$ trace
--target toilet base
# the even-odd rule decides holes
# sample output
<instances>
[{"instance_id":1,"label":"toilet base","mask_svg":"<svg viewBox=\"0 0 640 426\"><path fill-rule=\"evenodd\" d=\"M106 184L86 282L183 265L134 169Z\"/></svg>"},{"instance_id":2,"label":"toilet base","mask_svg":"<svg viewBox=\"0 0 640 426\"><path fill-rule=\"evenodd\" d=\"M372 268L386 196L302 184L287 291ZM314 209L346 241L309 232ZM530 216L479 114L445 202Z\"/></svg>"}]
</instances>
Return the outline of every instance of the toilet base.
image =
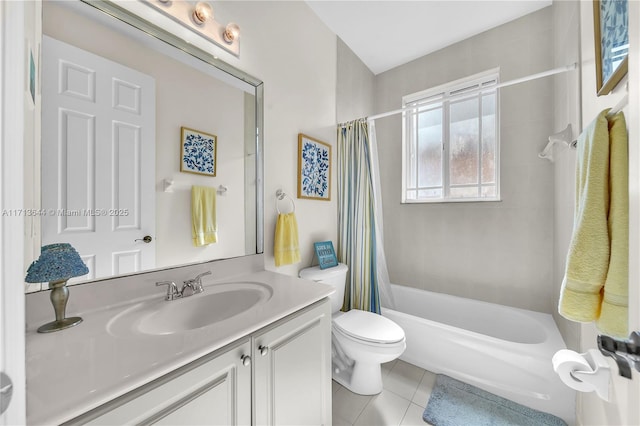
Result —
<instances>
[{"instance_id":1,"label":"toilet base","mask_svg":"<svg viewBox=\"0 0 640 426\"><path fill-rule=\"evenodd\" d=\"M381 365L374 363L361 363L357 362L345 369L340 369L334 363L333 368L332 378L341 385L354 393L362 395L375 395L380 393L383 388L381 373Z\"/></svg>"}]
</instances>

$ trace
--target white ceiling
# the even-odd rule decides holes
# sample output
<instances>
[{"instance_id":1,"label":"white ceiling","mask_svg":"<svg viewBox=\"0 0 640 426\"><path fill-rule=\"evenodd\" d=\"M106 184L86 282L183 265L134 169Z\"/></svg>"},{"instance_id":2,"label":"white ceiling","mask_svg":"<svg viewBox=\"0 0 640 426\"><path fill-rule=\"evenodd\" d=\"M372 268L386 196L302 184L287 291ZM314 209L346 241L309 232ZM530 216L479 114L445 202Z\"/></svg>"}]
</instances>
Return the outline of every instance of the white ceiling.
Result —
<instances>
[{"instance_id":1,"label":"white ceiling","mask_svg":"<svg viewBox=\"0 0 640 426\"><path fill-rule=\"evenodd\" d=\"M306 0L309 5L326 25L343 40L346 44L368 67L375 75L517 18L552 4L552 0L418 0L411 1L395 0Z\"/></svg>"}]
</instances>

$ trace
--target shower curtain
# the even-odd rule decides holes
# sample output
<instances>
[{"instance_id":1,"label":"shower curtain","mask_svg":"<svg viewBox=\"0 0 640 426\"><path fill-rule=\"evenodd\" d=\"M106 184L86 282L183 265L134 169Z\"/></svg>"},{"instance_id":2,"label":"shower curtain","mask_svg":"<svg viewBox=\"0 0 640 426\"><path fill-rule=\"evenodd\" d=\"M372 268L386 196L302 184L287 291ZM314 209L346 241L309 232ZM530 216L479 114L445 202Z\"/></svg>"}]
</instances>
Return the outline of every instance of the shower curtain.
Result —
<instances>
[{"instance_id":1,"label":"shower curtain","mask_svg":"<svg viewBox=\"0 0 640 426\"><path fill-rule=\"evenodd\" d=\"M375 127L373 122L368 123L365 118L338 125L338 256L340 261L348 265L349 271L345 291L344 310L358 309L377 313L381 312L380 294L384 298L385 306L393 307L394 305L388 285L389 281L383 245L382 206L377 150L375 136Z\"/></svg>"}]
</instances>

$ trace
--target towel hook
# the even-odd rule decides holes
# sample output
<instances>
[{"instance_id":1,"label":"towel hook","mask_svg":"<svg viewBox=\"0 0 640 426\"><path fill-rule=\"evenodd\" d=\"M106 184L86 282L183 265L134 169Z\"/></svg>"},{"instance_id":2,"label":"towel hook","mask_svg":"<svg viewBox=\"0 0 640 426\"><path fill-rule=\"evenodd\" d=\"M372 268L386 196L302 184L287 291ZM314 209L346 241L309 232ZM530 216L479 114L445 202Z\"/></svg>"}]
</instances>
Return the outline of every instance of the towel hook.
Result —
<instances>
[{"instance_id":1,"label":"towel hook","mask_svg":"<svg viewBox=\"0 0 640 426\"><path fill-rule=\"evenodd\" d=\"M283 213L280 210L278 205L278 201L282 201L285 197L289 199L291 203L292 209L291 213L295 213L295 203L293 199L290 196L280 189L279 188L276 192L276 198L277 196L276 205L276 209L279 215Z\"/></svg>"}]
</instances>

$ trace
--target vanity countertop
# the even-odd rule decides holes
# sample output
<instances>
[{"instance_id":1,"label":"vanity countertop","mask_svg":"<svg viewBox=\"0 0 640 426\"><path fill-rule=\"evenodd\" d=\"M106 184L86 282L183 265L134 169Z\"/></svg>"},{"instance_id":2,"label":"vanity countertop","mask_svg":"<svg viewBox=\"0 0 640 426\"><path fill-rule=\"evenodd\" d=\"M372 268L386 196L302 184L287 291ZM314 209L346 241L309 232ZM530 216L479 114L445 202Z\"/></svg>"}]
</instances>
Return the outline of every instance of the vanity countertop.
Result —
<instances>
[{"instance_id":1,"label":"vanity countertop","mask_svg":"<svg viewBox=\"0 0 640 426\"><path fill-rule=\"evenodd\" d=\"M333 292L333 287L263 270L229 278L205 281L205 293L208 286L223 282L249 281L265 283L273 288L273 294L269 300L225 321L201 328L179 333L153 336L145 335L118 337L109 332L108 322L128 308L134 302L158 296L157 290L152 295L85 311L68 312L67 316L82 316L84 321L77 326L57 332L45 334L36 333L39 324L27 324L27 424L60 424L118 397L220 348L225 346L326 297ZM71 299L75 295L71 287Z\"/></svg>"}]
</instances>

